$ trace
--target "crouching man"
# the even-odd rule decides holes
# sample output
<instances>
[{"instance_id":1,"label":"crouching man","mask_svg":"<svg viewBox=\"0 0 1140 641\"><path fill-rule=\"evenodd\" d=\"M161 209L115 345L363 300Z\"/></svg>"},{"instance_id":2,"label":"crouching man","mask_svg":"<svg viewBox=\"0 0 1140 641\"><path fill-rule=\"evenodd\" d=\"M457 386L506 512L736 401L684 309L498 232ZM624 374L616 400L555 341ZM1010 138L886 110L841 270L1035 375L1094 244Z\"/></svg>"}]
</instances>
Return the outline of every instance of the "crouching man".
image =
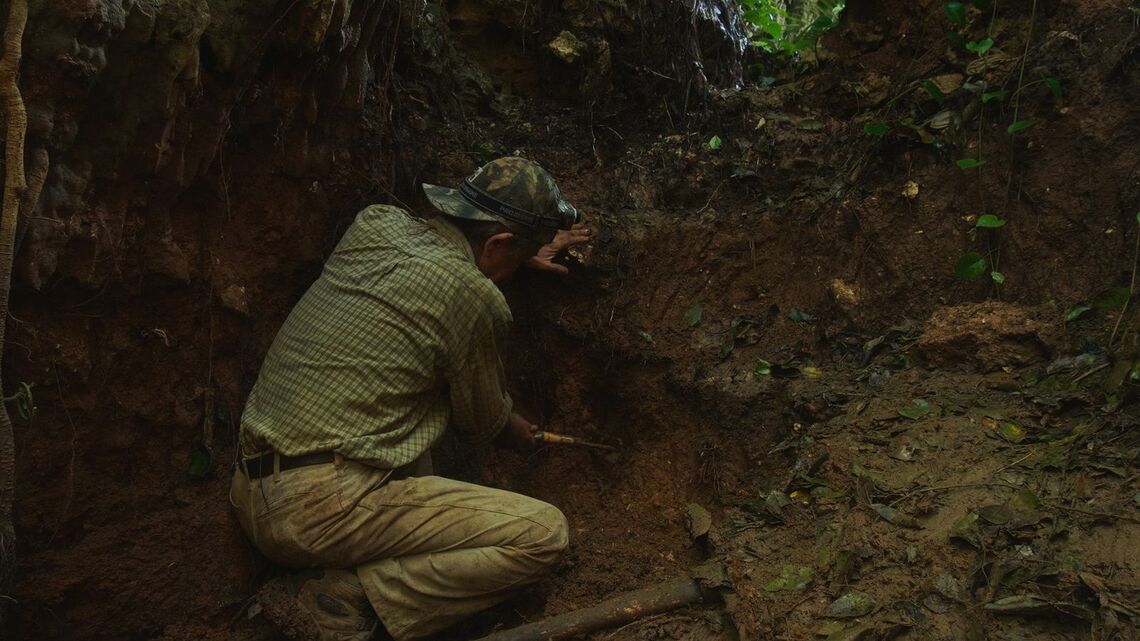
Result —
<instances>
[{"instance_id":1,"label":"crouching man","mask_svg":"<svg viewBox=\"0 0 1140 641\"><path fill-rule=\"evenodd\" d=\"M269 559L300 572L268 583L258 595L266 616L293 639L366 640L381 626L397 641L423 637L501 601L551 572L567 547L567 522L559 509L531 497L433 476L429 451L450 424L476 448L487 443L521 447L532 445L536 426L513 411L500 355L512 317L497 284L524 264L561 271L551 260L558 251L589 237L548 173L535 163L519 158L502 158L486 164L456 189L424 184L426 196L443 215L426 222L394 206L372 206L359 213L312 286L293 309L270 348L242 415L239 459L230 494L243 530Z\"/></svg>"}]
</instances>

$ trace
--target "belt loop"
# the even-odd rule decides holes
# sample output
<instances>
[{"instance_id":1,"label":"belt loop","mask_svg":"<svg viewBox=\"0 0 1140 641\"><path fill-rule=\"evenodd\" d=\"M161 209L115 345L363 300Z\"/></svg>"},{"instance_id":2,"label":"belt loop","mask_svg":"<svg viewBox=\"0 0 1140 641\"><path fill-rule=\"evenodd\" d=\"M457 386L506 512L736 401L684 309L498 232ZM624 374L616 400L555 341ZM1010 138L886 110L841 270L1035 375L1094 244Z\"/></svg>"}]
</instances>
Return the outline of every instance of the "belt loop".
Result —
<instances>
[{"instance_id":1,"label":"belt loop","mask_svg":"<svg viewBox=\"0 0 1140 641\"><path fill-rule=\"evenodd\" d=\"M333 452L333 456L334 458L333 463L335 468L339 470L339 469L343 468L345 459L339 452Z\"/></svg>"},{"instance_id":2,"label":"belt loop","mask_svg":"<svg viewBox=\"0 0 1140 641\"><path fill-rule=\"evenodd\" d=\"M280 482L280 465L281 459L279 454L275 450L273 453L273 475L274 483Z\"/></svg>"}]
</instances>

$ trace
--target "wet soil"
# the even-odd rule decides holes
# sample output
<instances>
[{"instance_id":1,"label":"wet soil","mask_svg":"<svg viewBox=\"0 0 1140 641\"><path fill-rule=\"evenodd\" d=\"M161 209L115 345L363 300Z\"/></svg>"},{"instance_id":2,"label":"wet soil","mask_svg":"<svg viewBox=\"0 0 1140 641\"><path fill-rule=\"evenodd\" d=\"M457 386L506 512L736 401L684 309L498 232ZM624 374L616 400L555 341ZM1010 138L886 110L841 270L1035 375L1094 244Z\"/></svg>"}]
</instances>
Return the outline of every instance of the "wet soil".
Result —
<instances>
[{"instance_id":1,"label":"wet soil","mask_svg":"<svg viewBox=\"0 0 1140 641\"><path fill-rule=\"evenodd\" d=\"M490 149L519 152L547 166L596 231L594 241L571 256L569 277L523 273L505 288L516 317L515 340L506 359L516 402L546 428L618 446L614 454L554 446L449 469L452 474L525 492L560 506L572 525L572 548L564 568L534 592L441 636L458 639L588 605L619 592L674 578L709 559L725 567L731 596L724 605L693 608L597 635L607 639L705 638L840 639L1135 639L1140 589L1137 387L1118 372L1128 353L1105 354L1119 311L1095 309L1067 324L1065 311L1110 287L1129 285L1140 183L1133 146L1140 124L1132 99L1140 84L1135 15L1114 2L1041 3L1027 71L1063 79L1064 100L1028 88L1018 109L1041 122L1014 139L1003 133L1012 116L1008 106L989 107L959 130L919 132L896 123L906 117L932 118L943 109L922 94L921 79L962 71L972 60L945 44L945 13L937 2L881 2L873 10L852 6L817 62L781 72L771 87L720 92L693 103L583 105L559 95L518 97L519 110L443 123L432 109L411 107L406 119L430 124L433 146L407 152L419 178L455 183ZM64 284L16 297L7 360L19 378L35 381L39 415L19 431L21 566L19 639L275 639L274 633L245 607L269 569L243 539L224 501L240 403L289 304L302 293L354 210L307 218L303 203L272 205L291 179L266 171L238 184L218 183L184 208L206 210L204 231L187 218L185 235L205 233L218 269L259 285L249 296L269 313L241 313L239 292L224 305L209 286L188 295L184 286L159 278L94 293ZM991 23L1003 53L1019 57L1031 21L1028 9L1004 6ZM961 281L952 274L956 258L971 248L998 259L1006 281ZM844 620L826 614L830 602L853 590L869 596L870 611ZM189 454L203 441L212 448L212 475L188 480ZM692 503L711 513L713 530L695 540L685 526ZM1000 615L986 604L1027 594L1043 601ZM1009 221L997 234L974 228L977 215L993 210ZM504 70L518 86L533 86L541 76L510 61ZM988 82L1013 89L1017 65L982 72ZM955 159L992 153L983 173L963 172ZM863 123L896 122L882 139L863 133ZM226 157L232 165L257 165L251 150ZM398 195L426 213L413 188ZM705 144L714 133L725 142L716 152ZM462 460L449 441L442 460ZM965 111L958 94L944 108ZM979 36L988 21L971 17Z\"/></svg>"}]
</instances>

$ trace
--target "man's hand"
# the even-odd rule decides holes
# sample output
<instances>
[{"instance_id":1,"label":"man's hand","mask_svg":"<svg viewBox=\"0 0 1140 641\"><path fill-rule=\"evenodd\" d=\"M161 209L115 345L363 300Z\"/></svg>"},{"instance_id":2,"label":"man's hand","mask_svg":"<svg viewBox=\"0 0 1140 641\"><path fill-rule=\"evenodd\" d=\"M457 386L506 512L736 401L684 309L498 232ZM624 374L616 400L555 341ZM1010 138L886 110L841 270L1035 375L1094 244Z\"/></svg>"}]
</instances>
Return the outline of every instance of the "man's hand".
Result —
<instances>
[{"instance_id":1,"label":"man's hand","mask_svg":"<svg viewBox=\"0 0 1140 641\"><path fill-rule=\"evenodd\" d=\"M587 242L590 238L591 232L583 223L579 223L566 230L559 230L552 242L540 248L536 255L525 264L532 269L566 274L570 271L566 266L558 264L552 261L564 250L575 245Z\"/></svg>"},{"instance_id":2,"label":"man's hand","mask_svg":"<svg viewBox=\"0 0 1140 641\"><path fill-rule=\"evenodd\" d=\"M538 430L538 426L530 422L517 413L512 412L506 424L496 439L496 444L513 449L524 450L530 449L534 444L534 435Z\"/></svg>"}]
</instances>

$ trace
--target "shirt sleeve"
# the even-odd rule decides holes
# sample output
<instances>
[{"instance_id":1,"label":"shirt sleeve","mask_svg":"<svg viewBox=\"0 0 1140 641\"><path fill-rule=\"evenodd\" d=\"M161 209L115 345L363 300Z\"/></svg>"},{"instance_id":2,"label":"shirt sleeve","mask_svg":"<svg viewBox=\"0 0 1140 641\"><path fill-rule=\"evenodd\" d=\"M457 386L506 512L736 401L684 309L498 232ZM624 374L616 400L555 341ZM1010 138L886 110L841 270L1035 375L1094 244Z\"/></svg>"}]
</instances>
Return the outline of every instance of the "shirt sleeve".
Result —
<instances>
[{"instance_id":1,"label":"shirt sleeve","mask_svg":"<svg viewBox=\"0 0 1140 641\"><path fill-rule=\"evenodd\" d=\"M486 443L495 438L505 425L512 409L512 400L506 390L506 377L499 350L505 339L511 319L509 309L497 288L487 280L485 286L461 288L452 298L451 315L453 321L446 374L452 412L452 424L476 443Z\"/></svg>"}]
</instances>

